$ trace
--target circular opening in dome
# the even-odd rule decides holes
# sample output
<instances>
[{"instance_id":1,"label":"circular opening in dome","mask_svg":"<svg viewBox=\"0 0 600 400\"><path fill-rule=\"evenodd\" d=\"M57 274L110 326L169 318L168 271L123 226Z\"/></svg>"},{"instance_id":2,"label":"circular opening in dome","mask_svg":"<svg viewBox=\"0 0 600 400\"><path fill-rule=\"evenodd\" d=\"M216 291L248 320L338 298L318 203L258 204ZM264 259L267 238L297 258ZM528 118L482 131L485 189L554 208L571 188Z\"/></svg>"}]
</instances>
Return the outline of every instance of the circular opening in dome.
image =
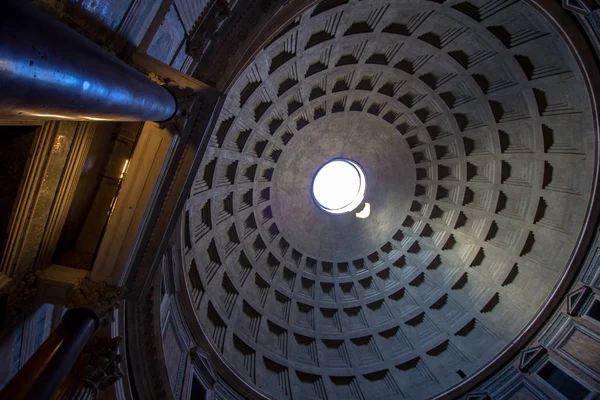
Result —
<instances>
[{"instance_id":1,"label":"circular opening in dome","mask_svg":"<svg viewBox=\"0 0 600 400\"><path fill-rule=\"evenodd\" d=\"M340 214L352 211L360 205L363 201L366 187L365 177L362 169L356 162L347 159L339 158L330 161L323 165L317 172L313 180L312 191L313 196L317 205L325 211L334 214Z\"/></svg>"}]
</instances>

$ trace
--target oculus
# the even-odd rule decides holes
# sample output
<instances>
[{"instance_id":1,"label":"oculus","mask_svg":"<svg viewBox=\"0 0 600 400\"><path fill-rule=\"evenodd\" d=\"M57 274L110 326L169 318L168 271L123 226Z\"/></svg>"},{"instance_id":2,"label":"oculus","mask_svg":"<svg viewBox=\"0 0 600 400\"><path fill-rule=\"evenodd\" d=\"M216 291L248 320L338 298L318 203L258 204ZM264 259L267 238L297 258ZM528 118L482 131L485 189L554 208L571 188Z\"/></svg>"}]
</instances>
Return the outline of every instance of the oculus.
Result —
<instances>
[{"instance_id":1,"label":"oculus","mask_svg":"<svg viewBox=\"0 0 600 400\"><path fill-rule=\"evenodd\" d=\"M363 201L366 187L365 176L361 167L354 161L342 158L338 158L329 161L318 169L313 180L312 187L312 194L316 204L323 210L332 214L341 214L350 212L356 209Z\"/></svg>"}]
</instances>

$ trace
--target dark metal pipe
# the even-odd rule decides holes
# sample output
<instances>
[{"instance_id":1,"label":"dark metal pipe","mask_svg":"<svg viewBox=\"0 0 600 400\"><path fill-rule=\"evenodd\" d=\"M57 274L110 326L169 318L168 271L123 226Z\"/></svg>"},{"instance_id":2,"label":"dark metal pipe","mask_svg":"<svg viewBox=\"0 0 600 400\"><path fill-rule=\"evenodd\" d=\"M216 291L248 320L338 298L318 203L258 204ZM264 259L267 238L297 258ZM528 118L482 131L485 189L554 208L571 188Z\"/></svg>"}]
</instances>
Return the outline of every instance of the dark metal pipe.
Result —
<instances>
[{"instance_id":1,"label":"dark metal pipe","mask_svg":"<svg viewBox=\"0 0 600 400\"><path fill-rule=\"evenodd\" d=\"M20 400L25 399L32 400L51 399L72 367L77 358L99 324L99 320L96 314L91 310L83 308L70 310L66 312L61 322L32 356L23 367L11 380L0 393L0 399Z\"/></svg>"},{"instance_id":2,"label":"dark metal pipe","mask_svg":"<svg viewBox=\"0 0 600 400\"><path fill-rule=\"evenodd\" d=\"M23 0L0 0L0 119L56 119L134 121L166 121L175 114L177 106L174 96L166 89L155 83L146 76L60 22Z\"/></svg>"}]
</instances>

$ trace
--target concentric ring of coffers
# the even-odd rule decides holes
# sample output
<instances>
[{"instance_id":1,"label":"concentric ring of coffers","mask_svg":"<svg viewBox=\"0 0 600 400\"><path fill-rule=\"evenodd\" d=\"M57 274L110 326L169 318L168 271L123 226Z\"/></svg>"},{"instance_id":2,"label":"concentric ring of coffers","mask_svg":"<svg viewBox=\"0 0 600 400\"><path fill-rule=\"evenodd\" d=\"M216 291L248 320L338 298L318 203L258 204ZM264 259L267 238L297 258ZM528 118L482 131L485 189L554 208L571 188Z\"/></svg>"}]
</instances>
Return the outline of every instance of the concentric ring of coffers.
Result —
<instances>
[{"instance_id":1,"label":"concentric ring of coffers","mask_svg":"<svg viewBox=\"0 0 600 400\"><path fill-rule=\"evenodd\" d=\"M578 64L556 30L526 2L512 1L495 3L358 1L324 1L297 19L255 59L230 90L209 147L197 175L184 215L184 255L188 289L199 319L215 351L247 381L275 398L428 397L462 380L458 370L467 375L480 368L514 338L540 308L566 267L587 215L592 187L596 144L591 103ZM395 227L388 236L359 255L348 258L324 258L325 249L306 245L338 232L315 230L313 241L304 240L311 230L295 236L293 231L320 221L276 213L284 203L302 199L313 208L310 183L286 195L274 184L289 162L312 127L355 115L379 121L405 143L409 158L411 174L407 210L389 216ZM376 132L364 132L364 141L377 140ZM379 157L394 161L398 154L391 151ZM297 180L311 183L312 174Z\"/></svg>"}]
</instances>

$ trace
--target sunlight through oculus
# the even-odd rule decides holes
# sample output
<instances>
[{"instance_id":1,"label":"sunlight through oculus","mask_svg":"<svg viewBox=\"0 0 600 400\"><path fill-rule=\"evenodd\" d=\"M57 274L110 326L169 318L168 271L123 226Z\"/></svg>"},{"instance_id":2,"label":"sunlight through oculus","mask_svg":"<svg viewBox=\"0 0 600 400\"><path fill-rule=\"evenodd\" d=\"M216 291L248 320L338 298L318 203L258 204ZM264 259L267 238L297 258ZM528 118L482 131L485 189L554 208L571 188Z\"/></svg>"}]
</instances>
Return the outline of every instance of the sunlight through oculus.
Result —
<instances>
[{"instance_id":1,"label":"sunlight through oculus","mask_svg":"<svg viewBox=\"0 0 600 400\"><path fill-rule=\"evenodd\" d=\"M346 159L333 159L322 166L317 172L313 181L312 190L313 196L316 202L323 210L333 214L340 214L352 211L358 207L363 201L365 192L366 185L364 173L361 168L356 162Z\"/></svg>"}]
</instances>

